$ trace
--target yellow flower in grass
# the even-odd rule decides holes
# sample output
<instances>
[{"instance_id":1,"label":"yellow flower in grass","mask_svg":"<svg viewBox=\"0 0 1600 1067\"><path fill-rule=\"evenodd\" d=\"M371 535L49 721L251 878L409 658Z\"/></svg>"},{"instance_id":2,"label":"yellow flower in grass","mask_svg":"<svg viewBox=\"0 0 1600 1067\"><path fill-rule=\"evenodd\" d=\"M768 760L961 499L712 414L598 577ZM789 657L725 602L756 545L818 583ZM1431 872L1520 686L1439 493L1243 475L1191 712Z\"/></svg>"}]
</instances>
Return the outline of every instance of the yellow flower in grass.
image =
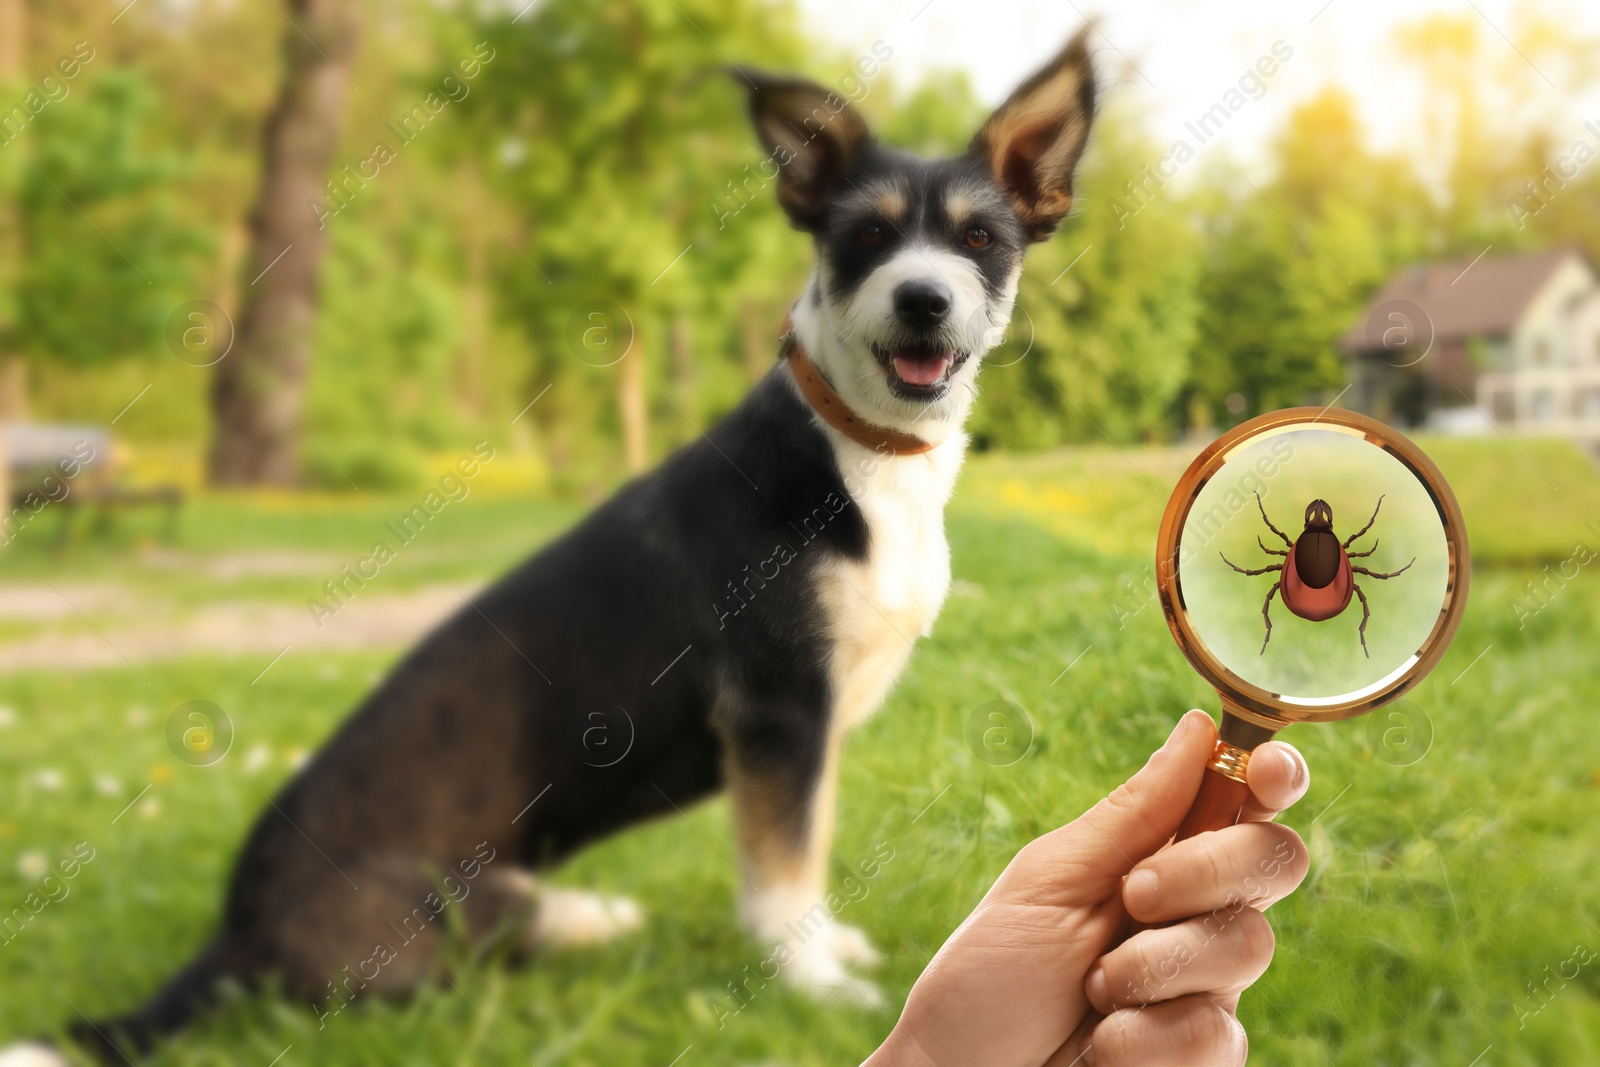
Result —
<instances>
[{"instance_id":1,"label":"yellow flower in grass","mask_svg":"<svg viewBox=\"0 0 1600 1067\"><path fill-rule=\"evenodd\" d=\"M244 769L247 774L254 774L266 767L271 761L271 750L266 744L256 743L249 748L244 759Z\"/></svg>"}]
</instances>

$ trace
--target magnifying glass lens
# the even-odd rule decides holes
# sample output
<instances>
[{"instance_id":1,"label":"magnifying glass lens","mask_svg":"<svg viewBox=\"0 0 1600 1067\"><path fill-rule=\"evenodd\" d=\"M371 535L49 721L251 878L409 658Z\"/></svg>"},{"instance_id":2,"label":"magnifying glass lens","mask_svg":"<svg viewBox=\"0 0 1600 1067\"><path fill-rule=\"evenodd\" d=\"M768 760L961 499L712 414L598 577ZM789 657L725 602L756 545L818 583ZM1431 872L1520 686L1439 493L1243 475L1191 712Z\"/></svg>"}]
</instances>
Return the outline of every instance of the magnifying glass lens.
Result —
<instances>
[{"instance_id":1,"label":"magnifying glass lens","mask_svg":"<svg viewBox=\"0 0 1600 1067\"><path fill-rule=\"evenodd\" d=\"M1289 704L1338 703L1378 688L1415 664L1439 618L1450 582L1450 555L1443 516L1430 489L1397 456L1364 438L1311 424L1263 436L1234 451L1199 488L1178 540L1184 599L1193 631L1209 652L1237 677Z\"/></svg>"}]
</instances>

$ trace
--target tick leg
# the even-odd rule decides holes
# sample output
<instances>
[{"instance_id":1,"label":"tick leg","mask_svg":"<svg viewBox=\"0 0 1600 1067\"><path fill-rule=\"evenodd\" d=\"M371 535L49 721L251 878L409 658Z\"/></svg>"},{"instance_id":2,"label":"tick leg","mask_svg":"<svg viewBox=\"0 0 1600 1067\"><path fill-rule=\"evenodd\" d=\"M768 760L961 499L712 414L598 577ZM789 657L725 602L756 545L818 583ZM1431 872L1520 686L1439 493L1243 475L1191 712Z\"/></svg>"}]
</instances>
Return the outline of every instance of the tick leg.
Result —
<instances>
[{"instance_id":1,"label":"tick leg","mask_svg":"<svg viewBox=\"0 0 1600 1067\"><path fill-rule=\"evenodd\" d=\"M1384 495L1380 495L1378 502L1372 515L1367 524L1361 528L1358 532L1343 542L1342 547L1348 549L1351 544L1370 529L1375 521L1381 506Z\"/></svg>"},{"instance_id":2,"label":"tick leg","mask_svg":"<svg viewBox=\"0 0 1600 1067\"><path fill-rule=\"evenodd\" d=\"M1363 617L1358 631L1364 654L1367 658L1371 658L1365 640L1365 631L1370 614L1368 601L1364 593L1357 584L1352 583L1353 589L1360 600L1363 608Z\"/></svg>"},{"instance_id":3,"label":"tick leg","mask_svg":"<svg viewBox=\"0 0 1600 1067\"><path fill-rule=\"evenodd\" d=\"M1395 571L1386 573L1374 572L1358 565L1352 565L1352 571L1376 579L1386 579L1391 578L1403 572L1411 567L1415 561L1415 556L1413 560L1409 562L1403 567Z\"/></svg>"},{"instance_id":4,"label":"tick leg","mask_svg":"<svg viewBox=\"0 0 1600 1067\"><path fill-rule=\"evenodd\" d=\"M1267 548L1261 540L1258 534L1258 544L1265 553L1281 557L1287 557L1288 552Z\"/></svg>"},{"instance_id":5,"label":"tick leg","mask_svg":"<svg viewBox=\"0 0 1600 1067\"><path fill-rule=\"evenodd\" d=\"M1294 542L1271 522L1266 514L1258 492L1254 494L1258 504L1258 508L1265 523L1286 545L1293 546Z\"/></svg>"},{"instance_id":6,"label":"tick leg","mask_svg":"<svg viewBox=\"0 0 1600 1067\"><path fill-rule=\"evenodd\" d=\"M1243 574L1252 576L1266 573L1272 571L1281 571L1284 564L1276 564L1258 569L1248 569L1242 568L1227 560L1225 556L1219 550L1219 557L1233 569Z\"/></svg>"},{"instance_id":7,"label":"tick leg","mask_svg":"<svg viewBox=\"0 0 1600 1067\"><path fill-rule=\"evenodd\" d=\"M1357 558L1369 557L1376 551L1380 543L1380 539L1375 539L1373 546L1366 550L1361 552L1347 552L1347 556L1352 559Z\"/></svg>"},{"instance_id":8,"label":"tick leg","mask_svg":"<svg viewBox=\"0 0 1600 1067\"><path fill-rule=\"evenodd\" d=\"M1270 634L1272 626L1268 609L1272 600L1279 588L1278 584L1274 582L1263 604L1262 613L1265 623L1265 634L1260 654L1264 654L1265 649L1270 639Z\"/></svg>"}]
</instances>

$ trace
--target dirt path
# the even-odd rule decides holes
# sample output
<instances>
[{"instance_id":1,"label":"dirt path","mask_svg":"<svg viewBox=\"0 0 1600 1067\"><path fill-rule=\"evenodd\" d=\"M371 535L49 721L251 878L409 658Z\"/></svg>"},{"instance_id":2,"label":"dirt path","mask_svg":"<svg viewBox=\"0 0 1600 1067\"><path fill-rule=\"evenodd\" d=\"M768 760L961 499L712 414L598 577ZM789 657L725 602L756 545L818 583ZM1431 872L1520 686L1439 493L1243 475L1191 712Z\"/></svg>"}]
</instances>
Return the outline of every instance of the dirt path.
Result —
<instances>
[{"instance_id":1,"label":"dirt path","mask_svg":"<svg viewBox=\"0 0 1600 1067\"><path fill-rule=\"evenodd\" d=\"M406 647L464 605L463 595L473 596L480 584L430 585L406 594L361 593L319 627L306 606L273 601L220 602L186 610L172 604L154 603L117 584L11 583L0 590L0 621L64 623L71 628L44 632L0 642L0 674L44 668L86 669L197 655L262 656L264 663L291 645L300 650L349 650ZM102 622L90 623L79 614L96 616Z\"/></svg>"}]
</instances>

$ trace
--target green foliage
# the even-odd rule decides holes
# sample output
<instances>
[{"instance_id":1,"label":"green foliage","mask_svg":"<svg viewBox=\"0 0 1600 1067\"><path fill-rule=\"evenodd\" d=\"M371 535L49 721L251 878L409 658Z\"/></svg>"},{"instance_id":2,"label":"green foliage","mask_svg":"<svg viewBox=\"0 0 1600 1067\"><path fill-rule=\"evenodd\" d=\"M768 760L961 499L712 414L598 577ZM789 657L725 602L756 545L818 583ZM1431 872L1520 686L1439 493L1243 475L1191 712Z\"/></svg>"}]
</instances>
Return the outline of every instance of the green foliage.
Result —
<instances>
[{"instance_id":1,"label":"green foliage","mask_svg":"<svg viewBox=\"0 0 1600 1067\"><path fill-rule=\"evenodd\" d=\"M486 31L498 55L477 94L466 105L477 135L492 148L484 177L502 200L520 205L528 224L518 236L529 249L526 260L502 246L496 249L502 302L531 339L535 354L525 388L530 398L552 382L564 400L533 412L547 428L604 413L599 425L615 433L609 398L617 386L618 367L586 364L570 347L566 331L581 305L600 299L620 306L624 319L608 324L618 337L634 335L629 358L643 360L653 419L672 441L692 437L695 429L661 395L669 375L668 333L678 319L689 324L697 402L706 419L730 408L747 385L739 329L743 301L758 303L766 337L775 337L784 305L798 291L807 250L804 240L788 231L760 168L762 156L744 115L744 89L719 71L730 58L793 70L807 53L793 32L794 12L788 4L631 1L599 8L570 0L537 6L519 25L491 25Z\"/></svg>"},{"instance_id":2,"label":"green foliage","mask_svg":"<svg viewBox=\"0 0 1600 1067\"><path fill-rule=\"evenodd\" d=\"M934 71L909 94L894 94L887 87L876 91L862 101L863 110L871 117L875 134L886 143L926 156L949 156L962 154L989 113L975 97L969 78L963 72Z\"/></svg>"},{"instance_id":3,"label":"green foliage","mask_svg":"<svg viewBox=\"0 0 1600 1067\"><path fill-rule=\"evenodd\" d=\"M425 481L424 457L404 439L383 443L359 438L349 442L339 439L326 440L302 455L302 466L307 486L314 489L337 492L355 491L380 492L415 489Z\"/></svg>"},{"instance_id":4,"label":"green foliage","mask_svg":"<svg viewBox=\"0 0 1600 1067\"><path fill-rule=\"evenodd\" d=\"M574 352L568 325L589 325L585 304L604 300L621 309L605 326L639 368L652 459L688 440L733 406L775 355L775 330L810 269L809 241L786 224L729 62L805 73L857 103L885 142L923 153L960 153L987 112L964 75L935 71L912 82L892 36L842 49L804 35L794 0L626 0L604 5L552 0L525 9L406 0L369 7L335 174L368 158L380 139L397 155L326 221L331 232L303 429L330 448L399 441L430 451L488 432L540 451L565 485L602 483L619 468L623 367ZM1391 78L1420 87L1415 142L1391 154L1375 150L1348 94L1333 85L1296 103L1248 171L1228 158L1226 145L1168 178L1149 120L1127 94L1109 93L1077 185L1077 211L1052 240L1031 250L1007 347L990 359L972 429L981 448L1036 449L1071 441L1131 443L1229 424L1265 408L1333 398L1346 380L1336 341L1389 274L1414 261L1575 241L1600 253L1600 163L1557 186L1545 172L1586 132L1533 106L1549 87L1470 15L1429 18L1400 34ZM16 258L0 266L0 349L29 353L37 418L106 421L154 382L118 429L137 439L201 442L206 430L204 372L165 359L162 330L174 305L195 298L239 307L245 224L259 187L260 121L272 101L283 18L270 8L199 3L164 21L136 6L117 26L130 44L97 60L0 155L0 233L16 213ZM1593 50L1543 13L1507 30L1546 73L1573 88L1594 82ZM401 143L387 124L420 103L482 47L493 57L413 143ZM74 40L90 26L78 4L29 11L43 40ZM510 419L550 390L509 432Z\"/></svg>"},{"instance_id":5,"label":"green foliage","mask_svg":"<svg viewBox=\"0 0 1600 1067\"><path fill-rule=\"evenodd\" d=\"M465 436L456 409L449 401L460 335L456 293L448 271L449 239L438 224L418 224L399 231L387 227L381 218L370 222L359 206L329 222L330 246L322 277L326 294L317 326L316 343L320 356L308 398L309 418L321 436L352 441L363 438L378 447L387 442L403 442L426 449L446 448Z\"/></svg>"},{"instance_id":6,"label":"green foliage","mask_svg":"<svg viewBox=\"0 0 1600 1067\"><path fill-rule=\"evenodd\" d=\"M141 71L110 70L69 99L44 110L31 124L18 148L32 151L21 172L17 197L26 267L17 274L17 334L35 358L87 365L153 353L161 346L166 318L193 274L196 258L208 248L202 232L183 212L173 186L187 164L178 153L153 154L143 146L160 114L157 90Z\"/></svg>"}]
</instances>

